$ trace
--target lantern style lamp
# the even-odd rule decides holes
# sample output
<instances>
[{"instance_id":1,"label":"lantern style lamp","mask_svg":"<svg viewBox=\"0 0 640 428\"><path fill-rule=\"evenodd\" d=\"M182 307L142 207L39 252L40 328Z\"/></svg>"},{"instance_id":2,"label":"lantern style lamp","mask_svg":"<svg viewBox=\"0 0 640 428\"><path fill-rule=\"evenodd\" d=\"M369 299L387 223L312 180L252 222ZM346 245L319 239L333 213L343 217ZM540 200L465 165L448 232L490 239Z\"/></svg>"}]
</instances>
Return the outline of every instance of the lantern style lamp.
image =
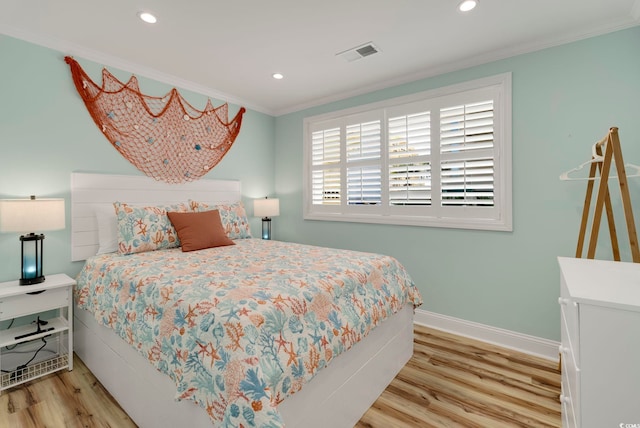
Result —
<instances>
[{"instance_id":1,"label":"lantern style lamp","mask_svg":"<svg viewBox=\"0 0 640 428\"><path fill-rule=\"evenodd\" d=\"M40 283L45 280L43 272L43 245L44 235L38 232L65 229L65 206L64 199L36 199L34 195L29 199L14 199L0 200L0 232L18 232L24 234L20 236L21 246L21 275L19 285L28 285Z\"/></svg>"},{"instance_id":2,"label":"lantern style lamp","mask_svg":"<svg viewBox=\"0 0 640 428\"><path fill-rule=\"evenodd\" d=\"M266 198L262 199L258 199L254 200L254 216L262 217L262 239L269 240L271 239L271 217L279 216L279 199L271 199Z\"/></svg>"}]
</instances>

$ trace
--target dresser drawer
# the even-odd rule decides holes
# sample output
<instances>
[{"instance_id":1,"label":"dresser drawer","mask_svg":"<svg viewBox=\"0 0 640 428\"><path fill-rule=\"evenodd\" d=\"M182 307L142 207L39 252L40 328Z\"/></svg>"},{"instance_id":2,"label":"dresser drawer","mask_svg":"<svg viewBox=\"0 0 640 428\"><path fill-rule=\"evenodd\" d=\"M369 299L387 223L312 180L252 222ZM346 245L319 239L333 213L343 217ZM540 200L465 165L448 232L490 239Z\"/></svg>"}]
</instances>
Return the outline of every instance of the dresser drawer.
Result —
<instances>
[{"instance_id":1,"label":"dresser drawer","mask_svg":"<svg viewBox=\"0 0 640 428\"><path fill-rule=\"evenodd\" d=\"M561 309L561 346L560 350L563 355L563 359L565 353L570 353L576 367L580 367L579 329L567 319L567 312Z\"/></svg>"},{"instance_id":2,"label":"dresser drawer","mask_svg":"<svg viewBox=\"0 0 640 428\"><path fill-rule=\"evenodd\" d=\"M0 320L10 319L18 317L61 307L68 306L69 298L69 287L63 287L54 289L46 290L38 294L24 294L0 298Z\"/></svg>"},{"instance_id":3,"label":"dresser drawer","mask_svg":"<svg viewBox=\"0 0 640 428\"><path fill-rule=\"evenodd\" d=\"M560 398L561 399L562 425L563 428L578 428L579 426L575 418L575 414L574 410L573 403L570 397L562 394Z\"/></svg>"},{"instance_id":4,"label":"dresser drawer","mask_svg":"<svg viewBox=\"0 0 640 428\"><path fill-rule=\"evenodd\" d=\"M561 291L561 296L558 300L561 309L561 313L563 334L562 341L563 345L572 348L574 355L574 359L579 366L580 361L579 348L580 350L579 335L579 305L570 297L563 280L562 282Z\"/></svg>"},{"instance_id":5,"label":"dresser drawer","mask_svg":"<svg viewBox=\"0 0 640 428\"><path fill-rule=\"evenodd\" d=\"M579 417L580 389L579 390L580 380L580 372L576 365L571 350L561 345L562 365L562 392L561 399L562 405L563 421L569 421L568 426L576 427L580 426L578 421Z\"/></svg>"}]
</instances>

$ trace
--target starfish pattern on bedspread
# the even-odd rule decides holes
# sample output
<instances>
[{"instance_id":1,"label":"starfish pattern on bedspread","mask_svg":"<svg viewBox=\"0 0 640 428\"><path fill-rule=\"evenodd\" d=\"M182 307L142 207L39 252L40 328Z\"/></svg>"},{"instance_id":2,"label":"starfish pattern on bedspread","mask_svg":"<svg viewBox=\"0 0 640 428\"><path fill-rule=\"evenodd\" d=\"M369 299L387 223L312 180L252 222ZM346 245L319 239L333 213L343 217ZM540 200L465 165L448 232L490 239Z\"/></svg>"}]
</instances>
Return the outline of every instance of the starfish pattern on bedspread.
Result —
<instances>
[{"instance_id":1,"label":"starfish pattern on bedspread","mask_svg":"<svg viewBox=\"0 0 640 428\"><path fill-rule=\"evenodd\" d=\"M93 313L98 323L112 329L152 363L158 370L172 378L177 387L176 400L190 399L205 408L215 425L230 427L282 427L283 423L276 406L288 396L298 391L325 366L364 337L377 325L407 304L421 305L422 299L406 270L395 258L375 254L256 239L239 239L235 245L185 253L178 249L168 249L130 255L108 254L91 257L78 275L75 296L78 306Z\"/></svg>"}]
</instances>

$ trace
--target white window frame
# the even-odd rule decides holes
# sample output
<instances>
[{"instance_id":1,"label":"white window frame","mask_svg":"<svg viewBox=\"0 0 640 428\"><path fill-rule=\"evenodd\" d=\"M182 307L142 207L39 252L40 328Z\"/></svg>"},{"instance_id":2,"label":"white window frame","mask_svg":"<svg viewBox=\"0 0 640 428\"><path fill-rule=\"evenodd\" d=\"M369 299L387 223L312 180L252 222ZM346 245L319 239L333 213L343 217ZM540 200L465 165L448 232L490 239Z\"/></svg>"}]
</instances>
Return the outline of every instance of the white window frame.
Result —
<instances>
[{"instance_id":1,"label":"white window frame","mask_svg":"<svg viewBox=\"0 0 640 428\"><path fill-rule=\"evenodd\" d=\"M303 215L305 220L339 221L486 230L512 231L512 131L511 72L489 77L338 111L304 118L303 175ZM434 123L434 115L438 117L431 130L431 144L432 196L440 191L440 167L441 157L439 144L439 108L459 103L466 104L487 97L493 98L493 128L494 138L493 156L494 166L494 207L440 206L436 204L440 197L427 206L389 206L388 173L389 160L387 142L387 120L397 113L409 112L418 105L431 111L431 123ZM381 166L382 170L382 203L378 205L365 205L349 206L346 202L346 188L343 184L342 203L334 206L314 205L312 199L312 182L311 135L315 131L338 125L343 127L350 122L380 117L382 128ZM346 168L346 147L342 145L339 166L344 184Z\"/></svg>"}]
</instances>

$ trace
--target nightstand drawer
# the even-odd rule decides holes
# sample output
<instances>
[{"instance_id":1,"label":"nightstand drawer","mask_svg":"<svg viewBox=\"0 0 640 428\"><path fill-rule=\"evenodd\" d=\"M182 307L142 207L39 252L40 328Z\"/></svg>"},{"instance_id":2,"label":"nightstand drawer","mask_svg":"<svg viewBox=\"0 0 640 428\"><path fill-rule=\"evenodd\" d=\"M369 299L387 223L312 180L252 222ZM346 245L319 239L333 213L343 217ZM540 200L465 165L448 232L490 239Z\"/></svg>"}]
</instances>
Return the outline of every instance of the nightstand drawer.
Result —
<instances>
[{"instance_id":1,"label":"nightstand drawer","mask_svg":"<svg viewBox=\"0 0 640 428\"><path fill-rule=\"evenodd\" d=\"M0 320L9 319L57 308L68 306L69 302L69 287L46 290L38 294L24 294L0 298Z\"/></svg>"}]
</instances>

